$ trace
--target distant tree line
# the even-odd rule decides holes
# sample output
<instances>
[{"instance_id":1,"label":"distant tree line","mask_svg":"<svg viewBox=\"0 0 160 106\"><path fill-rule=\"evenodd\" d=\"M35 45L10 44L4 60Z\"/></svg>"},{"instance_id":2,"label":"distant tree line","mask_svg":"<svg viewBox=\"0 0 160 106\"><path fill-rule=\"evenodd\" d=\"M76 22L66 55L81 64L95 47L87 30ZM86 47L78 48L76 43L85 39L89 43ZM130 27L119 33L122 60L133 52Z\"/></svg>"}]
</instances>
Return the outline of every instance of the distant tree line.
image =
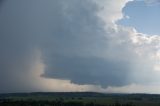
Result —
<instances>
[{"instance_id":1,"label":"distant tree line","mask_svg":"<svg viewBox=\"0 0 160 106\"><path fill-rule=\"evenodd\" d=\"M66 102L62 101L55 101L57 100L53 101L39 100L40 101L36 100L38 101L32 100L17 100L3 99L5 100L0 100L0 106L136 106L132 103L127 103L123 104L125 103L122 104L118 102L116 102L112 104L108 104L102 105L104 104L98 104L93 102L85 103L81 101L80 102L78 101L70 101Z\"/></svg>"}]
</instances>

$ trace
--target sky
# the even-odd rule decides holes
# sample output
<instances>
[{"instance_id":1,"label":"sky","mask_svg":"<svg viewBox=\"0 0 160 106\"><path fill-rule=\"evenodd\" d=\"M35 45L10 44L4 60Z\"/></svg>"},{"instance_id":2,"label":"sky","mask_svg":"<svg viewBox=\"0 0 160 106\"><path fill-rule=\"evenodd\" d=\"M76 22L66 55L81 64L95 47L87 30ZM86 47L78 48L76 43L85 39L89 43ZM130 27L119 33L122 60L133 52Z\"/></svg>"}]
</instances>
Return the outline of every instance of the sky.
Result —
<instances>
[{"instance_id":1,"label":"sky","mask_svg":"<svg viewBox=\"0 0 160 106\"><path fill-rule=\"evenodd\" d=\"M4 0L0 0L0 87L0 93L19 92L55 92L88 91L111 93L160 93L160 33L158 29L160 25L158 20L160 16L158 10L160 9L159 0L80 0Z\"/></svg>"},{"instance_id":2,"label":"sky","mask_svg":"<svg viewBox=\"0 0 160 106\"><path fill-rule=\"evenodd\" d=\"M143 33L153 35L160 35L160 29L159 31L160 23L159 21L156 21L160 19L160 12L159 14L160 8L160 4L156 2L152 2L151 4L151 0L148 0L148 2L144 1L136 1L128 3L126 7L123 8L123 13L127 14L126 15L126 18L122 19L119 23L119 24L132 27L135 27L137 31Z\"/></svg>"}]
</instances>

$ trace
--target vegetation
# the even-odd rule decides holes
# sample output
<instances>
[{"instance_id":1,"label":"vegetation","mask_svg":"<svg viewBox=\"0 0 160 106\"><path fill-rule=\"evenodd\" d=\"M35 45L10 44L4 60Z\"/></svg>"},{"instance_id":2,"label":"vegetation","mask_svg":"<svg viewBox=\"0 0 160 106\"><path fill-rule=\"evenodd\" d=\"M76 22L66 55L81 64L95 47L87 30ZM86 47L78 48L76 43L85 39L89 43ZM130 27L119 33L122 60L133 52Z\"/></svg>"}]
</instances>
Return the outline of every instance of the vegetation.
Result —
<instances>
[{"instance_id":1,"label":"vegetation","mask_svg":"<svg viewBox=\"0 0 160 106\"><path fill-rule=\"evenodd\" d=\"M63 93L26 93L4 94L0 94L0 106L160 106L160 95L156 95L138 94L106 94L90 92L79 92L75 93L71 92L65 93L65 92Z\"/></svg>"}]
</instances>

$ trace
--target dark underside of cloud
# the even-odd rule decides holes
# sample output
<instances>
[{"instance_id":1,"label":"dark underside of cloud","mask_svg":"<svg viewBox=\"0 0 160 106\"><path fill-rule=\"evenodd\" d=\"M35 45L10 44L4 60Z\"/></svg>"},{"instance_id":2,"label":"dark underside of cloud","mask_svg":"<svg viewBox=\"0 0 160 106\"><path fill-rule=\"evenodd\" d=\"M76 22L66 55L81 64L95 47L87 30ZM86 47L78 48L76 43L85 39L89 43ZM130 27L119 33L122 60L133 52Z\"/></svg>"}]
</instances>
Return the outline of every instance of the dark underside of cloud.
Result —
<instances>
[{"instance_id":1,"label":"dark underside of cloud","mask_svg":"<svg viewBox=\"0 0 160 106\"><path fill-rule=\"evenodd\" d=\"M122 67L125 65L127 65L127 63L123 63L119 61L106 60L104 59L92 57L85 57L87 58L81 57L74 57L68 58L70 57L57 56L51 63L46 72L45 71L45 76L56 78L69 79L74 83L81 84L90 84L101 85L105 87L108 85L121 85L126 84L126 79L127 67ZM51 71L52 70L54 71Z\"/></svg>"}]
</instances>

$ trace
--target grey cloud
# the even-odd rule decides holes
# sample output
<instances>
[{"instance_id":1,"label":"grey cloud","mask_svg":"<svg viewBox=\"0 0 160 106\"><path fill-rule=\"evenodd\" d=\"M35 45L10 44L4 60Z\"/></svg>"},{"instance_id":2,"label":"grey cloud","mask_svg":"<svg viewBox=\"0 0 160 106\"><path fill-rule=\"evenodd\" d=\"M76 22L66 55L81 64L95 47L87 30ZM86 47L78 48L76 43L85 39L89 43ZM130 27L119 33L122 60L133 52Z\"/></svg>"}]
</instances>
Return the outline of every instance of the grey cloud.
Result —
<instances>
[{"instance_id":1,"label":"grey cloud","mask_svg":"<svg viewBox=\"0 0 160 106\"><path fill-rule=\"evenodd\" d=\"M32 82L33 82L29 73L30 73L31 69L34 67L36 59L35 48L37 48L39 37L38 39L39 34L37 30L41 30L40 27L36 27L39 25L36 22L38 17L34 17L33 11L36 9L36 6L34 10L32 9L34 4L32 4L38 2L29 0L28 1L24 0L17 0L13 1L7 0L3 2L0 13L0 65L0 83L1 87L0 88L0 92L30 91L37 90L39 89L35 87L34 87Z\"/></svg>"},{"instance_id":2,"label":"grey cloud","mask_svg":"<svg viewBox=\"0 0 160 106\"><path fill-rule=\"evenodd\" d=\"M123 61L107 60L102 58L90 57L69 57L57 56L57 57L53 59L51 63L53 63L48 68L45 74L46 75L49 77L66 79L70 79L73 83L84 84L90 84L101 85L104 87L106 87L108 85L123 85L127 83L128 83L126 79L127 79L126 73L127 75L129 68L129 63L121 62ZM123 66L127 65L126 66L126 67ZM51 71L52 70L54 71Z\"/></svg>"},{"instance_id":3,"label":"grey cloud","mask_svg":"<svg viewBox=\"0 0 160 106\"><path fill-rule=\"evenodd\" d=\"M0 89L11 88L12 86L12 90L20 88L21 84L19 81L19 77L22 77L22 83L25 82L28 87L32 86L28 82L23 80L30 80L24 76L30 69L34 64L34 49L37 48L41 50L43 56L43 60L46 66L46 69L43 76L48 77L62 79L70 79L73 83L82 84L96 84L105 86L110 85L121 85L126 81L120 80L126 76L120 73L127 73L127 67L122 67L125 65L118 64L121 62L111 61L102 59L100 55L104 53L107 46L107 38L104 36L105 32L103 28L104 24L97 16L98 8L95 3L88 0L83 1L77 0L71 0L67 1L63 0L59 1L58 0L54 1L50 0L44 2L43 0L33 0L35 1L27 0L28 1L20 0L14 1L6 1L3 5L3 11L0 12L1 18L1 23L0 27L1 39L1 67L0 71L1 79L0 84L4 86L0 88ZM19 85L15 85L16 82L20 84Z\"/></svg>"},{"instance_id":4,"label":"grey cloud","mask_svg":"<svg viewBox=\"0 0 160 106\"><path fill-rule=\"evenodd\" d=\"M59 18L55 19L54 22L55 24L50 28L55 28L50 36L49 40L45 38L48 45L44 44L47 47L41 48L44 56L44 60L46 67L45 73L42 75L45 77L65 79L71 80L71 82L79 84L93 84L100 85L106 87L109 85L120 85L127 84L127 74L129 69L129 65L127 65L127 62L123 63L117 60L109 60L101 58L105 55L108 46L108 39L104 30L104 24L97 15L98 10L95 4L91 2L87 1L72 1L70 2L68 1L63 4L66 10L60 12ZM52 47L49 46L52 45Z\"/></svg>"},{"instance_id":5,"label":"grey cloud","mask_svg":"<svg viewBox=\"0 0 160 106\"><path fill-rule=\"evenodd\" d=\"M119 37L115 39L111 37L113 33L114 37L117 33L107 28L108 33L104 27L105 23L97 16L97 12L101 9L95 3L90 0L22 0L15 0L13 1L9 0L2 3L3 5L0 12L0 51L1 49L0 58L0 92L7 92L20 91L22 90L27 91L39 90L34 85L29 75L32 67L34 67L36 59L36 55L35 50L37 49L42 52L42 59L46 67L43 74L38 77L51 78L64 79L71 80L71 82L78 84L91 84L100 85L106 87L112 85L124 85L134 82L128 79L128 75L131 71L131 61L134 57L134 53L132 53L132 48L128 42L118 44ZM122 33L122 35L128 35L126 33Z\"/></svg>"}]
</instances>

